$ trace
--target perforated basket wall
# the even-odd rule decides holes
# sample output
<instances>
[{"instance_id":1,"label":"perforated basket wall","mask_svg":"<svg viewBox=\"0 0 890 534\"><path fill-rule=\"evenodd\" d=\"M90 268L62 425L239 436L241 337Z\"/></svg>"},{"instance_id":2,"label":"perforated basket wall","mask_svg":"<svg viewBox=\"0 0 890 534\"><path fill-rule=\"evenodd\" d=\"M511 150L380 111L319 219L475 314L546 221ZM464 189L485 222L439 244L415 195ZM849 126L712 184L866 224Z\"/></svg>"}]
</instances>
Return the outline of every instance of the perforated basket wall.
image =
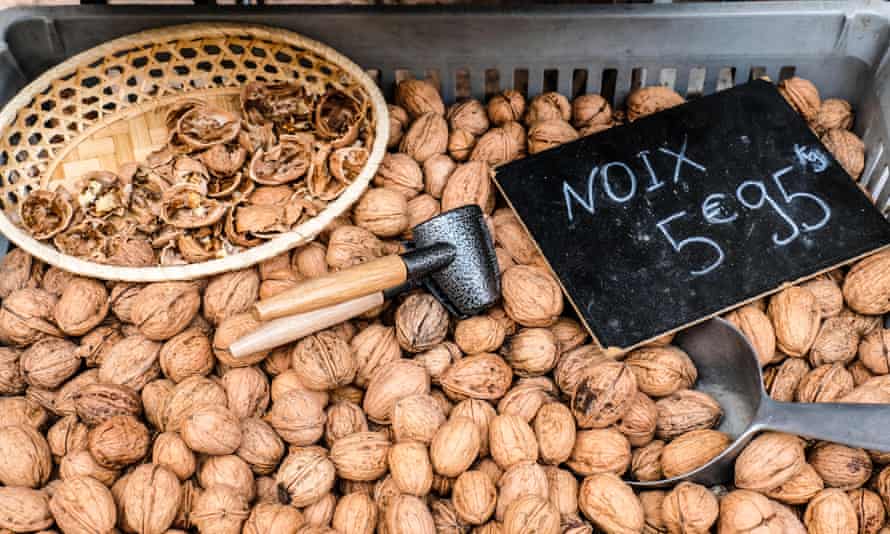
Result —
<instances>
[{"instance_id":1,"label":"perforated basket wall","mask_svg":"<svg viewBox=\"0 0 890 534\"><path fill-rule=\"evenodd\" d=\"M199 24L149 31L114 40L76 56L44 73L12 99L0 114L0 231L21 247L46 262L83 275L114 280L149 281L194 278L249 266L310 240L357 199L366 188L384 154L388 131L386 104L375 83L357 65L326 46L288 31L256 26L226 24ZM322 90L360 84L370 99L374 136L368 163L353 183L318 215L288 232L257 247L220 259L191 265L135 268L97 264L62 254L49 245L36 241L16 225L18 203L35 188L53 189L62 184L71 184L87 171L102 169L116 171L123 163L140 160L165 144L168 135L163 116L169 104L186 96L200 98L225 109L237 110L240 88L248 81L295 80Z\"/></svg>"}]
</instances>

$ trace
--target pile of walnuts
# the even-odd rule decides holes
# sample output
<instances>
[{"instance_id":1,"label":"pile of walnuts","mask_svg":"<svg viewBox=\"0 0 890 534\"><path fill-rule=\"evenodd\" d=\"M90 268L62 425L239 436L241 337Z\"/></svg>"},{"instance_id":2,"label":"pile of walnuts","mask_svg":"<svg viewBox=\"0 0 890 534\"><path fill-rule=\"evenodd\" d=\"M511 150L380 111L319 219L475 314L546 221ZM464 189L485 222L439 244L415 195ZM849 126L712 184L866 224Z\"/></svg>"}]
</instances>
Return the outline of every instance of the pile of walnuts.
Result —
<instances>
[{"instance_id":1,"label":"pile of walnuts","mask_svg":"<svg viewBox=\"0 0 890 534\"><path fill-rule=\"evenodd\" d=\"M136 533L419 534L742 533L884 534L890 487L890 455L769 432L758 437L739 456L730 486L709 488L686 482L666 491L634 492L624 479L654 480L687 472L720 452L730 439L715 429L723 410L710 396L694 390L697 372L689 357L666 338L617 358L605 354L565 310L559 286L515 216L499 205L489 178L493 166L683 102L669 88L645 88L629 96L626 110L616 112L598 95L541 94L530 101L510 90L481 103L471 99L446 108L434 86L414 80L399 84L388 154L370 191L315 242L251 268L192 282L104 283L49 268L17 249L0 262L0 526L3 532ZM488 216L502 272L503 302L480 316L456 321L431 294L415 291L357 318L274 350L236 359L227 350L233 341L258 326L249 309L255 301L294 287L299 281L399 251L412 226L446 209L477 202ZM882 253L741 308L726 316L750 338L764 367L767 389L774 398L785 401L890 403L890 330L882 328L881 314L890 311L890 253ZM853 172L863 149L852 140L850 106L834 99L821 102L810 82L792 78L780 84L783 92Z\"/></svg>"}]
</instances>

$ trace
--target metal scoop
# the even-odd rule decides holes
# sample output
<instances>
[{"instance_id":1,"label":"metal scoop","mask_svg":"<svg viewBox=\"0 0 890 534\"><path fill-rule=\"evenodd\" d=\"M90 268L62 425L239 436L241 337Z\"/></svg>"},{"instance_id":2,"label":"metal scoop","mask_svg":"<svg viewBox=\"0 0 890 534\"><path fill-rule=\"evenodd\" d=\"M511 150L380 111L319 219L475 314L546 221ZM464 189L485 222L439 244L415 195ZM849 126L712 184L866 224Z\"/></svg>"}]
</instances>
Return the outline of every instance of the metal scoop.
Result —
<instances>
[{"instance_id":1,"label":"metal scoop","mask_svg":"<svg viewBox=\"0 0 890 534\"><path fill-rule=\"evenodd\" d=\"M715 318L690 328L678 334L673 343L683 349L694 362L698 370L698 380L694 388L712 395L723 408L724 414L718 429L736 440L719 455L703 466L686 474L664 480L648 482L628 481L630 485L639 488L659 488L671 486L683 480L690 480L707 486L725 483L733 479L733 462L755 435L763 431L779 431L866 449L890 450L890 406L876 404L816 403L796 403L778 402L771 399L764 389L761 369L755 351L743 334L727 321Z\"/></svg>"}]
</instances>

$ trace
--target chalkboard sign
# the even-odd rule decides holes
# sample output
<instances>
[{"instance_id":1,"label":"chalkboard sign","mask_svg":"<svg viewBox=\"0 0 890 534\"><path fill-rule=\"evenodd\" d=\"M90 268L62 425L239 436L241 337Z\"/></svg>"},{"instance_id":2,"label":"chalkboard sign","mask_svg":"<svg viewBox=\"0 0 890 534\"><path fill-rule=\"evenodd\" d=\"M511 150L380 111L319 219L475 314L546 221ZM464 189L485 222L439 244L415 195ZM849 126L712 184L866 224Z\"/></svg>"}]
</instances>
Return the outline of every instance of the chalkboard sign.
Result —
<instances>
[{"instance_id":1,"label":"chalkboard sign","mask_svg":"<svg viewBox=\"0 0 890 534\"><path fill-rule=\"evenodd\" d=\"M500 167L494 180L536 242L582 320L603 347L624 350L711 316L797 281L855 259L890 244L890 225L770 83L754 81Z\"/></svg>"}]
</instances>

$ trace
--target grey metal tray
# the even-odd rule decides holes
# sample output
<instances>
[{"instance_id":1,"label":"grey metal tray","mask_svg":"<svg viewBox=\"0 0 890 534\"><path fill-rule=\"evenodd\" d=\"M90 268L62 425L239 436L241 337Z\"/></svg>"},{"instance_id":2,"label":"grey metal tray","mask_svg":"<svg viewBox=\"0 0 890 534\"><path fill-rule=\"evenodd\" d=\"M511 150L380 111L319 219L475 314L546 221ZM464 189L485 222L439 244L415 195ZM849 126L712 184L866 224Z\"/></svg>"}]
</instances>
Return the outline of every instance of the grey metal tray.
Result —
<instances>
[{"instance_id":1,"label":"grey metal tray","mask_svg":"<svg viewBox=\"0 0 890 534\"><path fill-rule=\"evenodd\" d=\"M23 8L0 11L0 105L41 72L76 53L116 37L153 27L199 21L239 21L284 27L328 43L373 72L387 93L401 76L429 77L439 81L446 102L467 94L482 98L503 88L515 87L532 95L551 88L569 94L598 91L619 104L635 86L665 84L692 98L765 74L776 80L796 74L813 80L825 96L848 98L856 109L856 130L868 145L868 160L861 181L885 214L890 213L890 189L887 151L890 131L886 110L890 110L890 53L890 4L862 0L849 2L783 2L536 7L513 10L504 8L270 7L77 6L50 8Z\"/></svg>"}]
</instances>

